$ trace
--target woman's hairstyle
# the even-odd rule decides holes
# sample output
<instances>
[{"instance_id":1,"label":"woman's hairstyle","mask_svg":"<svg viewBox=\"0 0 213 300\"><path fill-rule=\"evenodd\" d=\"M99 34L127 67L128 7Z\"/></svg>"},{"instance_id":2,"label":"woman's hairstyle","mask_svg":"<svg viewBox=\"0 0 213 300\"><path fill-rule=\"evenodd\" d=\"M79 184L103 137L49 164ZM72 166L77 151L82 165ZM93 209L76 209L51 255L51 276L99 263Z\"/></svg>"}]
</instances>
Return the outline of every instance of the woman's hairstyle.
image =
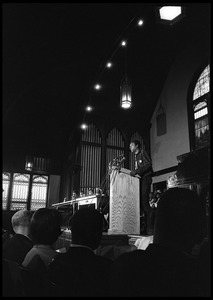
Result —
<instances>
[{"instance_id":1,"label":"woman's hairstyle","mask_svg":"<svg viewBox=\"0 0 213 300\"><path fill-rule=\"evenodd\" d=\"M31 237L35 244L37 244L52 245L58 238L62 232L61 229L62 220L62 216L60 212L58 210L54 209L45 208L41 208L34 212L34 213L31 220L30 229Z\"/></svg>"}]
</instances>

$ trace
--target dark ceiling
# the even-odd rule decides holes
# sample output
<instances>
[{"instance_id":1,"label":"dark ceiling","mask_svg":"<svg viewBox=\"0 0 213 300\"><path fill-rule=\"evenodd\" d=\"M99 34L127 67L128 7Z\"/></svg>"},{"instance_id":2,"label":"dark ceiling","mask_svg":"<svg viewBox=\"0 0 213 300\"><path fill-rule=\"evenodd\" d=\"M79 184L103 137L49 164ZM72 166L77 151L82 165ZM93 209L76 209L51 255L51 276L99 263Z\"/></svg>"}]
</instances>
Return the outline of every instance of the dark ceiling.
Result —
<instances>
[{"instance_id":1,"label":"dark ceiling","mask_svg":"<svg viewBox=\"0 0 213 300\"><path fill-rule=\"evenodd\" d=\"M87 115L84 110L86 104L91 104L95 108L90 115L100 119L105 123L117 120L122 120L126 126L135 120L139 120L142 128L148 126L170 67L178 53L189 43L199 38L197 42L208 41L210 34L210 3L182 3L185 9L185 17L172 26L159 23L157 17L156 8L166 3L30 3L3 3L3 10L3 147L4 153L32 153L45 156L60 157L66 152L73 135ZM119 106L120 82L124 74L125 57L127 62L127 72L132 84L133 106L130 110L122 110ZM114 68L106 69L105 64L111 57ZM144 25L140 28L135 23L140 16L144 21ZM97 81L104 87L99 91L92 89ZM120 42L123 38L128 40L127 48L120 47Z\"/></svg>"}]
</instances>

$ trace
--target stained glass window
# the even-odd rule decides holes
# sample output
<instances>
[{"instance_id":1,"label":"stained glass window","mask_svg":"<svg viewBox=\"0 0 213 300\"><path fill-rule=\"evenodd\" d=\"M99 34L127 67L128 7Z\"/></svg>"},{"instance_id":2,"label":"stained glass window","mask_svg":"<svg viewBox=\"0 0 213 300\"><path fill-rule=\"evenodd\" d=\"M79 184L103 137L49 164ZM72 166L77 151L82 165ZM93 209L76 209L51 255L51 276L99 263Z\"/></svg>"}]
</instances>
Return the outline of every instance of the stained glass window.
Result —
<instances>
[{"instance_id":1,"label":"stained glass window","mask_svg":"<svg viewBox=\"0 0 213 300\"><path fill-rule=\"evenodd\" d=\"M2 194L2 209L5 210L6 210L7 206L8 196L9 189L10 179L10 173L8 173L4 172L3 175L3 179Z\"/></svg>"},{"instance_id":2,"label":"stained glass window","mask_svg":"<svg viewBox=\"0 0 213 300\"><path fill-rule=\"evenodd\" d=\"M13 179L12 196L10 209L12 210L27 209L27 201L29 190L30 175L29 174L25 174L15 173L14 172Z\"/></svg>"},{"instance_id":3,"label":"stained glass window","mask_svg":"<svg viewBox=\"0 0 213 300\"><path fill-rule=\"evenodd\" d=\"M201 74L197 82L195 87L193 96L193 100L195 100L205 94L209 92L210 90L210 65L208 65Z\"/></svg>"},{"instance_id":4,"label":"stained glass window","mask_svg":"<svg viewBox=\"0 0 213 300\"><path fill-rule=\"evenodd\" d=\"M210 87L210 66L208 65L203 71L198 79L194 89L193 98L194 125L195 143L195 147L196 149L209 145L210 137L209 118L208 103Z\"/></svg>"},{"instance_id":5,"label":"stained glass window","mask_svg":"<svg viewBox=\"0 0 213 300\"><path fill-rule=\"evenodd\" d=\"M32 187L31 196L31 202L30 209L34 211L40 208L46 207L47 192L48 184L48 176L33 175Z\"/></svg>"}]
</instances>

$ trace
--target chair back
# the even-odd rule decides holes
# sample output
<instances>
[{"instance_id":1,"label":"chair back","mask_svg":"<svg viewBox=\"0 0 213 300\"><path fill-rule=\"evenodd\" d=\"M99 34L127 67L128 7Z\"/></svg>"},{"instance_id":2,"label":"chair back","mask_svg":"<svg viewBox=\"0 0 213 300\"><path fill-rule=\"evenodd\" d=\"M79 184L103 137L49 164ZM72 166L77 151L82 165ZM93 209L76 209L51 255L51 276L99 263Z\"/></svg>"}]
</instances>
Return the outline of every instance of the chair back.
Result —
<instances>
[{"instance_id":1,"label":"chair back","mask_svg":"<svg viewBox=\"0 0 213 300\"><path fill-rule=\"evenodd\" d=\"M16 262L11 260L3 259L3 273L4 271L3 278L4 278L3 282L5 282L5 292L11 294L13 295L11 296L19 297L23 296L22 289L22 285L20 273L20 268L19 270L20 265Z\"/></svg>"},{"instance_id":2,"label":"chair back","mask_svg":"<svg viewBox=\"0 0 213 300\"><path fill-rule=\"evenodd\" d=\"M12 279L9 268L8 262L7 260L3 258L2 261L2 293L3 297L11 297L15 296L15 292Z\"/></svg>"},{"instance_id":3,"label":"chair back","mask_svg":"<svg viewBox=\"0 0 213 300\"><path fill-rule=\"evenodd\" d=\"M37 297L48 296L49 290L49 284L46 279L44 273L44 277L43 275L35 271L33 271L21 265L14 261L3 259L3 295L7 297L7 296L16 297Z\"/></svg>"},{"instance_id":4,"label":"chair back","mask_svg":"<svg viewBox=\"0 0 213 300\"><path fill-rule=\"evenodd\" d=\"M48 291L47 288L47 284L45 278L39 273L22 266L19 266L19 270L21 278L22 287L23 293L25 297L40 297L47 296Z\"/></svg>"}]
</instances>

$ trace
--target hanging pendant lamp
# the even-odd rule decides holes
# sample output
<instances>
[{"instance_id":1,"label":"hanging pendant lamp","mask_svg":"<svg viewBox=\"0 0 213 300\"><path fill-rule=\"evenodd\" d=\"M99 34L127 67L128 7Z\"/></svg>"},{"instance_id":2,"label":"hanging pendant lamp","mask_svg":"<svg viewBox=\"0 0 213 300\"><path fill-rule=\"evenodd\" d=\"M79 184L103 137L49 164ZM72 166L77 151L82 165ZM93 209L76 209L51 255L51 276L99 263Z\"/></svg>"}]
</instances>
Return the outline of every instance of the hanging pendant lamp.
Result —
<instances>
[{"instance_id":1,"label":"hanging pendant lamp","mask_svg":"<svg viewBox=\"0 0 213 300\"><path fill-rule=\"evenodd\" d=\"M127 109L131 108L132 104L131 90L131 86L130 82L127 77L126 75L125 77L122 81L120 87L120 104L123 109Z\"/></svg>"}]
</instances>

